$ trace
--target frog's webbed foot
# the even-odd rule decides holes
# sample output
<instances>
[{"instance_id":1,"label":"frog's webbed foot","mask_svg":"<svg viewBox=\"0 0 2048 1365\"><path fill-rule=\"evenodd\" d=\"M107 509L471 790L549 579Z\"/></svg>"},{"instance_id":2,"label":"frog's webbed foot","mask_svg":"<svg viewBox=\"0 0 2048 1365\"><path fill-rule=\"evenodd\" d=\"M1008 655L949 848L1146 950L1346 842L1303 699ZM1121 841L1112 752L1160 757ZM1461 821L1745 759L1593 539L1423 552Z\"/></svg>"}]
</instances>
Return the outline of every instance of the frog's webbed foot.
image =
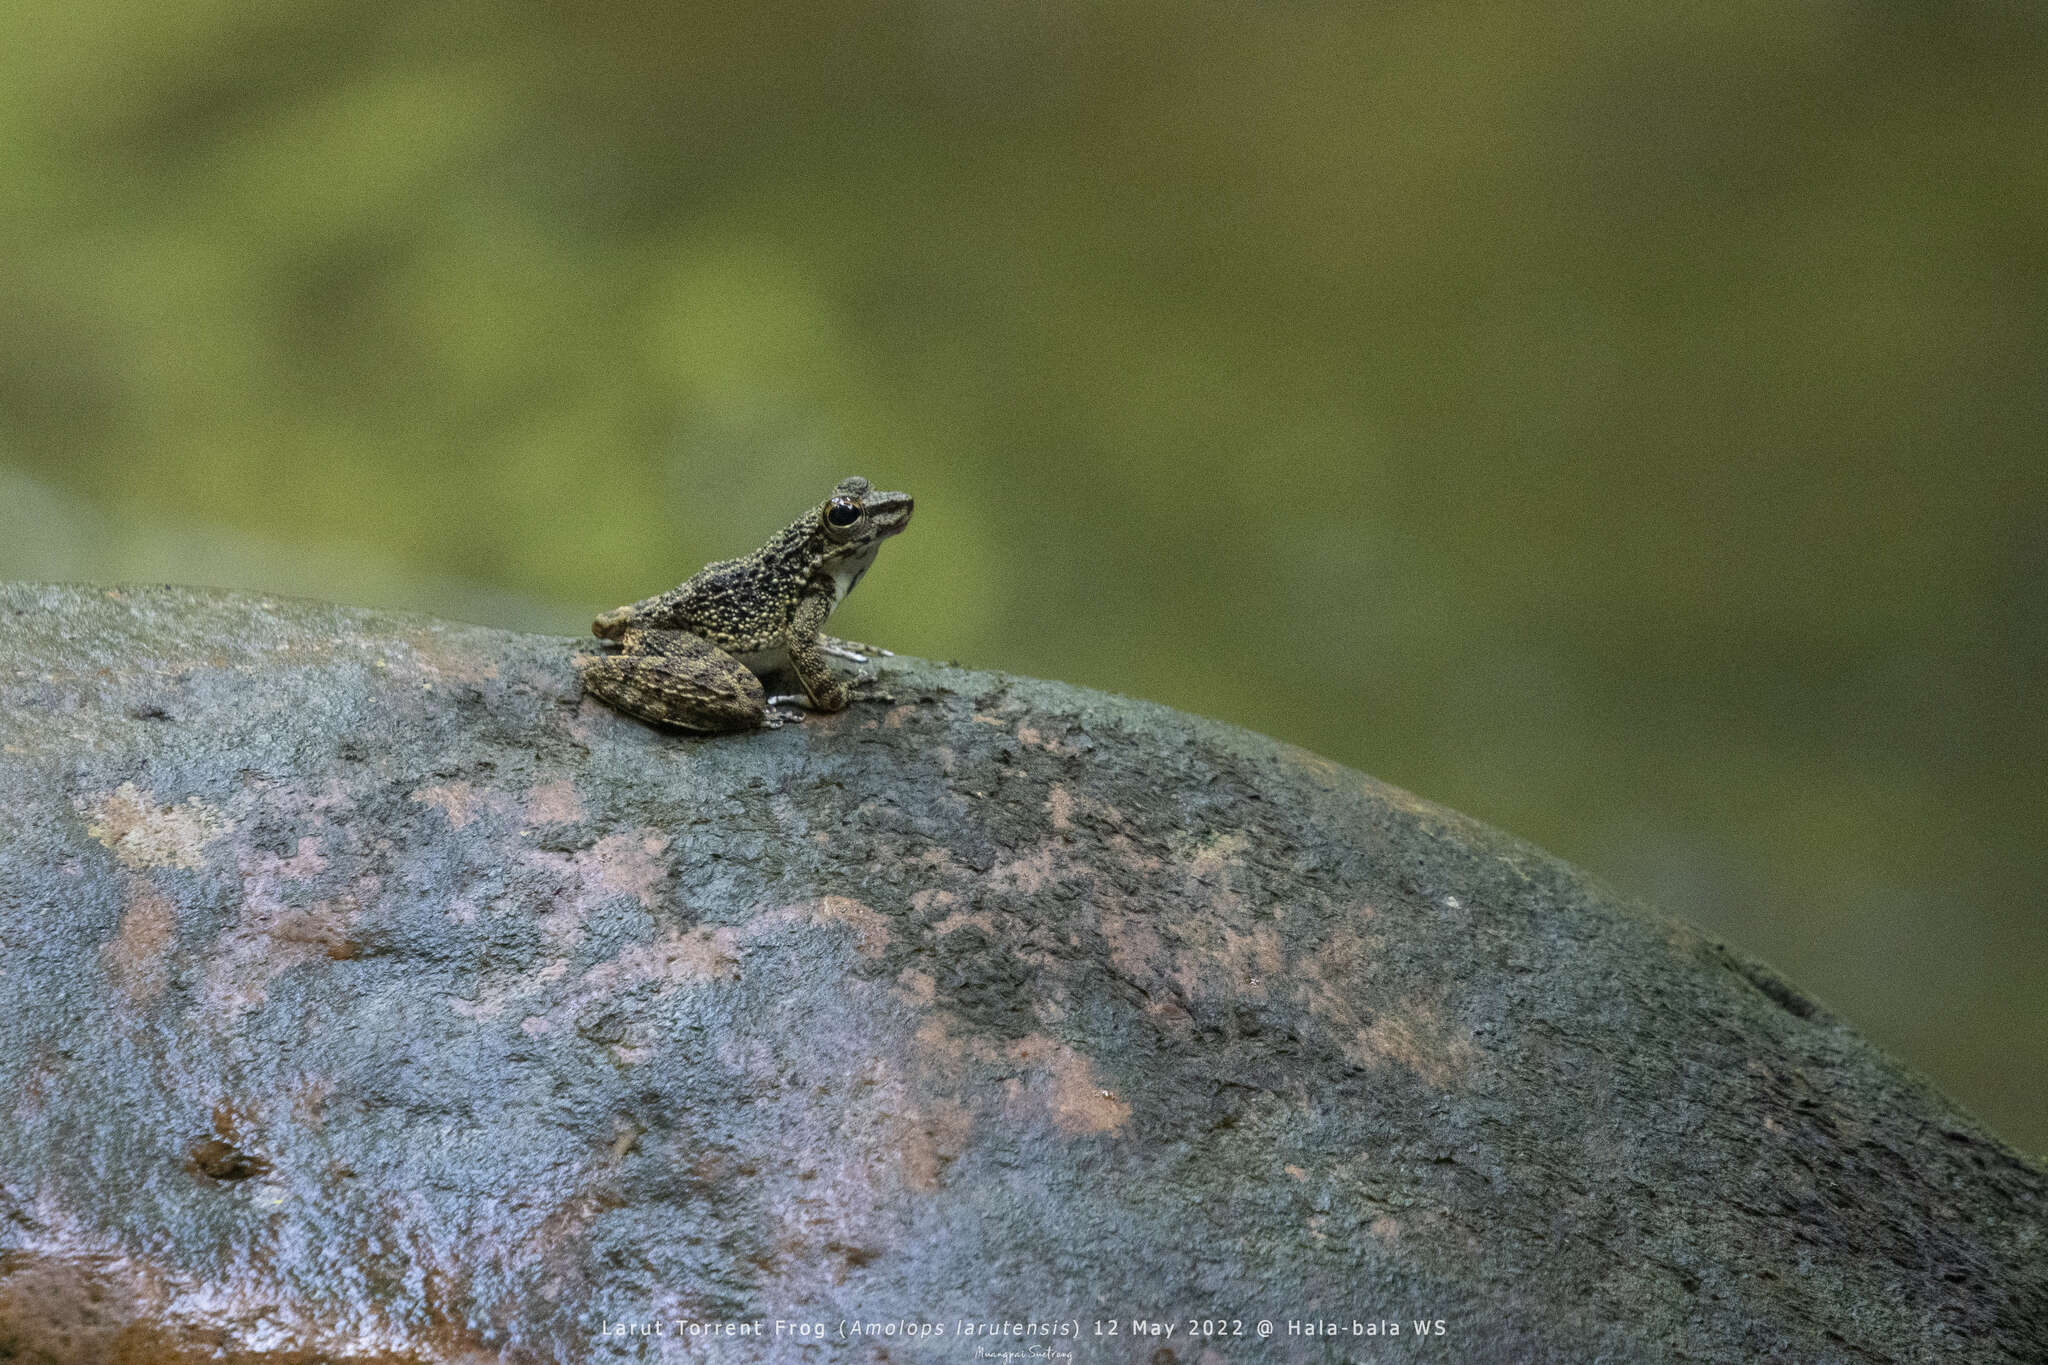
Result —
<instances>
[{"instance_id":1,"label":"frog's webbed foot","mask_svg":"<svg viewBox=\"0 0 2048 1365\"><path fill-rule=\"evenodd\" d=\"M858 702L877 702L891 705L896 700L892 694L878 690L878 680L873 674L862 673L839 682L839 690L844 699L835 705L829 699L823 703L803 692L769 695L765 700L771 709L778 707L797 708L784 716L787 720L801 720L806 712L835 713L850 704Z\"/></svg>"},{"instance_id":2,"label":"frog's webbed foot","mask_svg":"<svg viewBox=\"0 0 2048 1365\"><path fill-rule=\"evenodd\" d=\"M821 648L825 653L857 663L865 663L876 657L893 657L893 651L859 642L821 635L819 639Z\"/></svg>"},{"instance_id":3,"label":"frog's webbed foot","mask_svg":"<svg viewBox=\"0 0 2048 1365\"><path fill-rule=\"evenodd\" d=\"M863 702L893 705L897 699L893 693L883 690L877 675L865 672L857 675L848 681L848 699L850 703Z\"/></svg>"}]
</instances>

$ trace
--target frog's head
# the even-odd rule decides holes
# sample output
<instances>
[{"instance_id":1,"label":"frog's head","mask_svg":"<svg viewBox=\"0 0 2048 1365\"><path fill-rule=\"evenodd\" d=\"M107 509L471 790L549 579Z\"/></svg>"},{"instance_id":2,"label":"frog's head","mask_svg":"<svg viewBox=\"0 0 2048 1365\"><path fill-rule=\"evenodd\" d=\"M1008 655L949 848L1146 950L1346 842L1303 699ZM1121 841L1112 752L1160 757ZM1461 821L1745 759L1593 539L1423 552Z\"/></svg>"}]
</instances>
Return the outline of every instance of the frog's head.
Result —
<instances>
[{"instance_id":1,"label":"frog's head","mask_svg":"<svg viewBox=\"0 0 2048 1365\"><path fill-rule=\"evenodd\" d=\"M851 477L841 481L817 511L818 523L835 559L857 557L870 553L881 541L901 532L909 524L914 506L913 499L906 493L875 491L865 478Z\"/></svg>"}]
</instances>

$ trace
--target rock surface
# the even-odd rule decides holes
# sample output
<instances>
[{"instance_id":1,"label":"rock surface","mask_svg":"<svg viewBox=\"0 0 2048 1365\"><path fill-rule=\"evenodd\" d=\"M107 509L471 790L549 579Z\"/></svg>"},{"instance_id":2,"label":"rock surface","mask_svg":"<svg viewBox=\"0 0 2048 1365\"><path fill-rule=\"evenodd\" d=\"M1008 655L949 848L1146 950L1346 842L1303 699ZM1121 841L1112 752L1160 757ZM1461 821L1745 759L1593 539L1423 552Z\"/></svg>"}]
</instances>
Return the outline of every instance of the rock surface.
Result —
<instances>
[{"instance_id":1,"label":"rock surface","mask_svg":"<svg viewBox=\"0 0 2048 1365\"><path fill-rule=\"evenodd\" d=\"M0 1359L31 1361L975 1360L975 1349L1071 1352L1074 1361L2048 1359L2048 1177L1769 972L1507 837L1302 751L1154 706L1057 685L898 660L885 669L898 701L761 734L705 740L662 734L579 698L569 641L305 603L179 589L0 588ZM685 1323L759 1324L763 1336L706 1337ZM1080 1335L962 1337L1007 1323ZM851 1323L895 1324L893 1336L841 1338ZM1243 1332L1191 1341L1191 1318Z\"/></svg>"}]
</instances>

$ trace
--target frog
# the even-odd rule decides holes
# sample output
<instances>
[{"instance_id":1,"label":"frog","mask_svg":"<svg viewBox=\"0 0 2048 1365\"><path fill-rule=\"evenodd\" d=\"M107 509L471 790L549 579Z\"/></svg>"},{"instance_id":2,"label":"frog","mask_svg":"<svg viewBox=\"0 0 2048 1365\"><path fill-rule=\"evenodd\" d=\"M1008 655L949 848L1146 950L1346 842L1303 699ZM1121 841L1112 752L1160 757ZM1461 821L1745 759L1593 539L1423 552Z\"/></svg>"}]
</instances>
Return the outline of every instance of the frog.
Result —
<instances>
[{"instance_id":1,"label":"frog","mask_svg":"<svg viewBox=\"0 0 2048 1365\"><path fill-rule=\"evenodd\" d=\"M855 476L841 480L826 499L799 517L752 554L710 564L665 593L604 612L593 621L592 635L618 645L617 651L577 657L583 689L620 712L665 728L700 734L719 734L778 727L809 712L843 712L872 677L859 677L853 686L827 668L828 654L862 663L889 651L824 635L825 622L870 569L883 542L907 528L915 505L907 493L876 490L867 479ZM763 680L792 674L801 692L770 697Z\"/></svg>"}]
</instances>

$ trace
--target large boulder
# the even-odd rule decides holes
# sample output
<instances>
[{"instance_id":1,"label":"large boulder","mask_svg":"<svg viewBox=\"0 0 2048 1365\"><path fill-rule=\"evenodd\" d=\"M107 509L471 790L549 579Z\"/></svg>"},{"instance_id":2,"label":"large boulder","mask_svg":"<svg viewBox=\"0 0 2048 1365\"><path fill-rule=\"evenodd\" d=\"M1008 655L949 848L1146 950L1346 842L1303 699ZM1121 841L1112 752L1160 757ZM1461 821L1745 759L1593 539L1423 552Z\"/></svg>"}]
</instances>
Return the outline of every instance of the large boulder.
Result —
<instances>
[{"instance_id":1,"label":"large boulder","mask_svg":"<svg viewBox=\"0 0 2048 1365\"><path fill-rule=\"evenodd\" d=\"M1522 843L1308 753L1156 706L1060 685L897 660L884 669L895 700L756 734L702 740L658 732L579 696L571 641L300 602L190 589L0 588L0 1359L28 1361L974 1360L977 1351L1080 1360L2048 1360L2048 1176L1769 971Z\"/></svg>"}]
</instances>

